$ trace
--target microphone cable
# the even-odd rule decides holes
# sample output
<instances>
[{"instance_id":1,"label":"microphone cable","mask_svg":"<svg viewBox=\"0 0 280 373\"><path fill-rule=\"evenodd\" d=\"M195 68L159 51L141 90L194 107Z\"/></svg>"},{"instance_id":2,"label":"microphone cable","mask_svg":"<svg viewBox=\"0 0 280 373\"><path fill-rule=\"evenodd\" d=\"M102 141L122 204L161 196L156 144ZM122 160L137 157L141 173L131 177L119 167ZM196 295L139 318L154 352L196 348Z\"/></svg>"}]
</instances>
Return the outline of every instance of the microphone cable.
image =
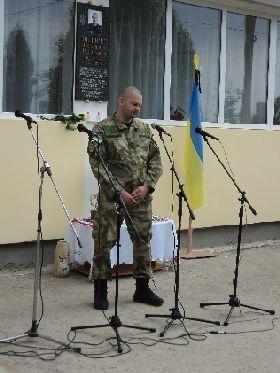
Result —
<instances>
[{"instance_id":1,"label":"microphone cable","mask_svg":"<svg viewBox=\"0 0 280 373\"><path fill-rule=\"evenodd\" d=\"M248 230L248 213L247 206L248 205L244 204L244 208L245 222L245 227L243 237L242 235L241 245L245 245L244 244L246 241ZM218 141L223 151L224 156L226 163L228 167L228 170L231 174L234 179L235 179L235 175L229 161L227 153L225 148L223 144L219 139ZM240 249L240 258L239 263L240 265L242 258L242 254Z\"/></svg>"},{"instance_id":2,"label":"microphone cable","mask_svg":"<svg viewBox=\"0 0 280 373\"><path fill-rule=\"evenodd\" d=\"M173 269L175 269L175 258L174 253L176 253L176 236L174 232L176 232L176 229L174 221L175 217L174 213L175 207L175 202L174 183L174 174L172 171L171 178L171 192L172 196L171 205L171 211L172 225L173 245L173 259L172 261ZM170 137L171 150L172 168L173 171L175 163L174 154L174 148L173 139L174 138Z\"/></svg>"}]
</instances>

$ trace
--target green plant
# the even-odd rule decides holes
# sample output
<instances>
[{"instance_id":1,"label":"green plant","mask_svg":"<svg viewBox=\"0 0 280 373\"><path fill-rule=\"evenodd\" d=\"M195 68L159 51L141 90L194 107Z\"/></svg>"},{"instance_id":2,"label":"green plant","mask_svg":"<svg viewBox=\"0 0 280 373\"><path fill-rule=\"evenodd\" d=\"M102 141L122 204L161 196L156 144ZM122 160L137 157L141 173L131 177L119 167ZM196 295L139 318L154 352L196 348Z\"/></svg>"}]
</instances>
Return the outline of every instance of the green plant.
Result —
<instances>
[{"instance_id":1,"label":"green plant","mask_svg":"<svg viewBox=\"0 0 280 373\"><path fill-rule=\"evenodd\" d=\"M77 128L76 124L78 123L76 122L84 121L85 119L85 114L80 114L76 115L75 113L70 114L72 115L57 114L55 117L49 118L42 116L40 116L40 119L45 120L59 121L66 124L66 129L72 130L76 130Z\"/></svg>"}]
</instances>

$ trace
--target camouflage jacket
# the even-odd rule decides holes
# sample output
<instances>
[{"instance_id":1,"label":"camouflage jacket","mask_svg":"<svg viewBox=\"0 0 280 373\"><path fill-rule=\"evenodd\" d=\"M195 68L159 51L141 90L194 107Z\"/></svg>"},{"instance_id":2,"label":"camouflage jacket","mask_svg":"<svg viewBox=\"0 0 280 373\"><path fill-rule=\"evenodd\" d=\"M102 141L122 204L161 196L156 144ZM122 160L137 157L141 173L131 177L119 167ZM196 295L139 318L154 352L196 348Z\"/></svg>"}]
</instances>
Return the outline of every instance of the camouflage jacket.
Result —
<instances>
[{"instance_id":1,"label":"camouflage jacket","mask_svg":"<svg viewBox=\"0 0 280 373\"><path fill-rule=\"evenodd\" d=\"M108 177L97 157L94 148L98 147L116 187L118 191L124 189L131 194L138 186L144 185L149 187L151 193L154 191L156 183L162 174L162 167L160 153L148 125L135 118L129 128L114 116L105 119L97 124L93 129L93 139L88 145L88 151L90 164L94 175L99 182L100 186L100 192L105 194L109 200L113 199L115 194ZM151 200L152 198L149 193L144 200Z\"/></svg>"}]
</instances>

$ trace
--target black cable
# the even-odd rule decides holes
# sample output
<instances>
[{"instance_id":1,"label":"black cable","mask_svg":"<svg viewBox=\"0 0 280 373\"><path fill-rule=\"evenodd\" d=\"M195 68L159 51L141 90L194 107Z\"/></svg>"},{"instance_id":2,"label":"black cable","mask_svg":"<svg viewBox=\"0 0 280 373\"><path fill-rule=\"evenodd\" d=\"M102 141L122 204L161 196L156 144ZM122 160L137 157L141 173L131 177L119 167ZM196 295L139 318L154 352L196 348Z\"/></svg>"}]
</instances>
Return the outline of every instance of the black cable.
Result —
<instances>
[{"instance_id":1,"label":"black cable","mask_svg":"<svg viewBox=\"0 0 280 373\"><path fill-rule=\"evenodd\" d=\"M109 323L110 321L110 320L107 316L104 310L102 308L102 312L105 318Z\"/></svg>"},{"instance_id":2,"label":"black cable","mask_svg":"<svg viewBox=\"0 0 280 373\"><path fill-rule=\"evenodd\" d=\"M271 320L272 325L270 328L262 329L244 330L234 332L222 331L210 331L209 334L225 334L230 335L247 334L254 333L267 332L273 330L275 327L275 321L279 318L275 318ZM246 321L248 320L244 320L244 322Z\"/></svg>"},{"instance_id":3,"label":"black cable","mask_svg":"<svg viewBox=\"0 0 280 373\"><path fill-rule=\"evenodd\" d=\"M184 333L174 337L164 338L160 338L138 337L140 338L134 337L127 340L121 339L121 343L127 347L127 351L123 352L122 355L130 352L132 349L130 345L144 345L150 347L155 345L158 343L162 343L177 346L185 346L189 344L189 339L196 341L203 341L208 337L202 333L192 333L188 331L182 319L178 320L178 325L183 324L186 333ZM114 336L97 343L92 343L84 341L75 341L76 335L76 331L75 334L71 341L71 343L78 345L78 344L93 347L100 346L104 343L108 342L113 347L101 352L97 352L93 353L89 352L85 352L81 346L79 354L85 357L90 358L100 358L113 357L120 356L119 353L113 354L107 354L117 346L116 343L111 343L117 339ZM104 316L107 318L105 312L103 312ZM179 342L175 342L179 340L183 340ZM69 337L70 332L68 334L68 341ZM167 323L169 320L166 320Z\"/></svg>"},{"instance_id":4,"label":"black cable","mask_svg":"<svg viewBox=\"0 0 280 373\"><path fill-rule=\"evenodd\" d=\"M196 330L189 332L184 324L183 320L176 320L182 324L186 332L173 337L156 339L158 338L142 337L134 337L127 340L121 340L122 344L128 348L121 355L118 353L110 354L111 351L115 350L116 344L112 342L116 340L114 336L97 343L92 343L84 341L74 341L77 335L76 331L72 332L75 334L70 339L71 330L67 335L68 343L61 345L56 349L52 349L36 346L36 350L31 348L29 346L15 342L6 342L2 345L12 345L18 347L28 348L28 350L19 352L11 350L0 352L0 355L16 357L37 357L44 361L49 361L54 360L65 351L74 352L86 358L107 358L121 356L130 352L132 349L130 345L143 345L149 347L155 346L158 343L174 346L188 346L191 340L198 342L202 342L207 338L207 334L227 334L231 335L264 332L274 330L276 321L280 318L272 318L272 327L264 329L244 330L234 332L220 331L206 331L198 333ZM90 348L100 346L107 341L111 347L101 352L89 352ZM259 318L255 318L248 320L238 320L232 323L241 323L259 320ZM88 346L83 349L82 347L72 347L71 344L78 344ZM261 317L268 316L259 312L253 311L249 311L245 313L256 313L261 315ZM35 350L44 351L39 353Z\"/></svg>"},{"instance_id":5,"label":"black cable","mask_svg":"<svg viewBox=\"0 0 280 373\"><path fill-rule=\"evenodd\" d=\"M100 342L95 343L83 341L75 341L76 335L77 337L77 333L75 330L74 334L75 333L69 344L70 348L71 347L71 343L74 344L86 345L87 347L83 349L83 348L79 346L79 347L75 348L75 350L79 350L78 353L83 356L89 358L107 358L120 356L120 354L119 353L111 354L110 353L115 350L117 344L111 343L113 342L111 341L116 339L116 337L110 337ZM92 347L96 347L101 346L108 341L110 345L110 348L100 352L85 352L85 350L89 350L91 346ZM127 351L122 352L122 355L129 353L131 350L131 348L127 342L121 339L120 342L127 347ZM69 337L70 331L67 336L68 340L70 341Z\"/></svg>"},{"instance_id":6,"label":"black cable","mask_svg":"<svg viewBox=\"0 0 280 373\"><path fill-rule=\"evenodd\" d=\"M121 339L121 343L126 346L128 350L122 353L122 355L130 352L132 349L130 345L143 345L149 347L155 346L157 343L161 343L176 346L186 346L190 343L189 339L196 341L203 341L208 337L204 334L200 333L192 333L188 332L184 324L184 326L186 333L184 333L174 337L164 338L160 338L138 337L134 337L127 340ZM117 338L111 337L96 344L83 341L76 341L72 340L72 343L79 344L85 344L89 346L95 347L99 345L99 346L108 341L112 348L113 349L106 350L102 352L98 353L92 353L84 352L82 348L80 354L85 357L92 358L100 358L113 357L120 356L120 354L108 355L106 354L116 347L116 344L111 342ZM179 340L183 340L180 342L175 342ZM177 320L181 322L183 320Z\"/></svg>"},{"instance_id":7,"label":"black cable","mask_svg":"<svg viewBox=\"0 0 280 373\"><path fill-rule=\"evenodd\" d=\"M56 357L60 356L63 352L67 350L75 352L78 352L69 346L67 345L61 345L55 349L48 348L37 346L33 348L35 349L31 349L30 345L27 345L19 343L15 341L11 341L9 342L4 342L3 345L8 345L18 347L27 348L27 350L21 351L10 350L6 351L0 351L0 355L16 357L37 357L44 361L55 360ZM37 350L42 351L46 351L44 352L37 352Z\"/></svg>"},{"instance_id":8,"label":"black cable","mask_svg":"<svg viewBox=\"0 0 280 373\"><path fill-rule=\"evenodd\" d=\"M223 144L220 140L218 140L220 145L221 145L225 158L227 164L229 169L229 171L234 179L235 179L235 176L228 159L227 153L225 148ZM242 238L242 242L241 245L244 245L244 243L246 240L248 225L248 219L246 205L244 205L245 224L245 229L244 234ZM242 259L242 255L240 251L240 257L239 264L240 264Z\"/></svg>"},{"instance_id":9,"label":"black cable","mask_svg":"<svg viewBox=\"0 0 280 373\"><path fill-rule=\"evenodd\" d=\"M223 150L226 161L226 162L233 177L234 179L235 177L234 173L233 171L228 160L227 152L226 151L225 147L224 147L222 142L219 140L218 139L220 146L221 144L221 146Z\"/></svg>"},{"instance_id":10,"label":"black cable","mask_svg":"<svg viewBox=\"0 0 280 373\"><path fill-rule=\"evenodd\" d=\"M16 357L37 357L44 361L53 361L65 351L79 353L81 348L71 347L71 341L68 337L70 333L70 331L67 336L69 342L66 344L62 344L55 348L51 348L41 347L37 345L32 350L30 345L26 345L22 343L16 341L2 342L0 345L2 347L8 345L18 347L27 348L28 350L21 351L17 351L11 350L0 352L0 356L1 355ZM43 351L45 352L37 352L37 350Z\"/></svg>"},{"instance_id":11,"label":"black cable","mask_svg":"<svg viewBox=\"0 0 280 373\"><path fill-rule=\"evenodd\" d=\"M127 341L128 343L133 344L142 344L148 346L153 346L157 344L158 343L162 343L172 345L185 346L189 344L190 343L189 339L195 341L199 342L203 341L207 338L206 333L199 333L189 332L186 327L184 322L183 319L177 319L178 323L175 322L175 325L179 325L182 324L184 328L186 333L180 334L178 336L165 338L159 338L159 339L147 337L132 338ZM184 343L175 342L175 341L179 339L183 339ZM172 319L169 319L165 321L168 323ZM134 340L138 340L140 342L133 342ZM188 340L187 337L189 338Z\"/></svg>"},{"instance_id":12,"label":"black cable","mask_svg":"<svg viewBox=\"0 0 280 373\"><path fill-rule=\"evenodd\" d=\"M280 319L278 317L274 317L271 321L272 325L273 326L265 329L260 329L246 330L234 332L223 330L205 330L201 333L206 334L241 334L252 333L265 332L273 330L275 327L275 322ZM244 313L246 314L255 313L261 316L250 319L237 320L230 323L230 325L235 324L249 322L256 321L268 316L268 315L261 312L255 311L248 311ZM228 326L227 329L229 328ZM196 328L195 331L197 330Z\"/></svg>"},{"instance_id":13,"label":"black cable","mask_svg":"<svg viewBox=\"0 0 280 373\"><path fill-rule=\"evenodd\" d=\"M41 234L41 260L39 274L39 291L41 303L41 315L37 324L37 327L39 327L39 325L43 317L44 313L44 305L42 291L42 270L44 258L44 242L42 234L42 231Z\"/></svg>"},{"instance_id":14,"label":"black cable","mask_svg":"<svg viewBox=\"0 0 280 373\"><path fill-rule=\"evenodd\" d=\"M36 138L37 144L36 148L37 164L37 171L39 175L40 172L40 165L39 150L39 127L37 122L36 124Z\"/></svg>"}]
</instances>

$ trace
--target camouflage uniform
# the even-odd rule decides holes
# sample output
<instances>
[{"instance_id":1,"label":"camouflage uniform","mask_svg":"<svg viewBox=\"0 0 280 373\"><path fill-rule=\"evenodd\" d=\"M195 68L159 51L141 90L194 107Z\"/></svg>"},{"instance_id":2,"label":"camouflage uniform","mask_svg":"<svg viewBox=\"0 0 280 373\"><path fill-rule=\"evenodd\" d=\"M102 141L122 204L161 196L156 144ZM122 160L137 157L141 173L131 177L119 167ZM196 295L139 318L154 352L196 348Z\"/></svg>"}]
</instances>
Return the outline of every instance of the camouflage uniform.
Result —
<instances>
[{"instance_id":1,"label":"camouflage uniform","mask_svg":"<svg viewBox=\"0 0 280 373\"><path fill-rule=\"evenodd\" d=\"M159 178L162 174L162 168L159 150L154 140L148 125L134 118L130 128L113 116L107 118L96 125L93 130L94 140L88 146L89 161L94 175L99 182L100 188L98 204L98 210L95 216L96 226L93 230L94 245L93 268L93 278L111 279L110 249L116 244L117 234L117 221L115 200L115 194L107 175L95 154L93 143L97 145L118 191L125 190L131 194L138 186L148 186L151 193L152 193ZM150 278L152 274L151 265L151 250L150 246L152 217L151 194L148 194L137 206L127 206L128 211L141 237L141 242L136 240L128 222L126 222L129 234L133 243L134 273L134 278Z\"/></svg>"}]
</instances>

